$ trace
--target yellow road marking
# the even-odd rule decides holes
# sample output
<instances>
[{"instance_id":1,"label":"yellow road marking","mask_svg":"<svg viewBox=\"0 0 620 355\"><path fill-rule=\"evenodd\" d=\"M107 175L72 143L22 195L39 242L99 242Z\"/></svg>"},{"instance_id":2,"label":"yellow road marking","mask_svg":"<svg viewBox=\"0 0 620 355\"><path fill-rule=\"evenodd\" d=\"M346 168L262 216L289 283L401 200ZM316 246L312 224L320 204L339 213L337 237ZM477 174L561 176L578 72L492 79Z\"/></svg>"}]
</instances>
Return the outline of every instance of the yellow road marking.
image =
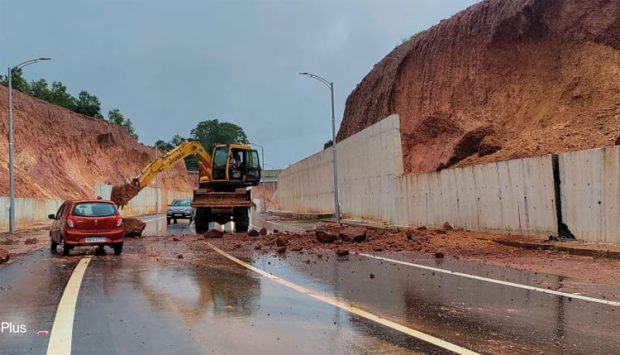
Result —
<instances>
[{"instance_id":1,"label":"yellow road marking","mask_svg":"<svg viewBox=\"0 0 620 355\"><path fill-rule=\"evenodd\" d=\"M91 258L82 258L75 268L67 284L60 301L52 328L47 353L49 355L54 355L71 354L73 325L74 323L75 309L80 288L83 277Z\"/></svg>"},{"instance_id":2,"label":"yellow road marking","mask_svg":"<svg viewBox=\"0 0 620 355\"><path fill-rule=\"evenodd\" d=\"M298 285L273 275L242 261L220 249L207 241L207 245L216 252L230 260L273 281L298 292L344 310L348 312L375 322L439 347L459 354L478 354L472 351L433 336L424 333L381 317L369 312L336 299Z\"/></svg>"}]
</instances>

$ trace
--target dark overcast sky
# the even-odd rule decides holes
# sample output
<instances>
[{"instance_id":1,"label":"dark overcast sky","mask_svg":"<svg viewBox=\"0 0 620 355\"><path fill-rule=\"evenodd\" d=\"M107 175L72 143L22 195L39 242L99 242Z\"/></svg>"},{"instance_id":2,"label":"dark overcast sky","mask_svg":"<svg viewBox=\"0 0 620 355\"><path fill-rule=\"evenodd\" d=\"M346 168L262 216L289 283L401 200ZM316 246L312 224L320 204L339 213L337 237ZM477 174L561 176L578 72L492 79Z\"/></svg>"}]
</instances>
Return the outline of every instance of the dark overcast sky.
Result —
<instances>
[{"instance_id":1,"label":"dark overcast sky","mask_svg":"<svg viewBox=\"0 0 620 355\"><path fill-rule=\"evenodd\" d=\"M313 72L335 82L337 125L342 117L346 97L376 63L405 38L429 27L478 1L472 0L403 0L207 1L108 1L94 0L58 1L0 0L0 66L4 68L34 57L49 56L54 60L25 68L27 79L45 78L48 82L61 80L75 96L79 90L84 89L98 96L103 105L104 114L116 107L132 119L142 142L151 145L158 139L168 140L175 134L187 136L198 121L215 118L243 126L251 141L264 145L267 168L284 167L321 149L324 142L331 138L329 91L319 83L297 75L301 71Z\"/></svg>"}]
</instances>

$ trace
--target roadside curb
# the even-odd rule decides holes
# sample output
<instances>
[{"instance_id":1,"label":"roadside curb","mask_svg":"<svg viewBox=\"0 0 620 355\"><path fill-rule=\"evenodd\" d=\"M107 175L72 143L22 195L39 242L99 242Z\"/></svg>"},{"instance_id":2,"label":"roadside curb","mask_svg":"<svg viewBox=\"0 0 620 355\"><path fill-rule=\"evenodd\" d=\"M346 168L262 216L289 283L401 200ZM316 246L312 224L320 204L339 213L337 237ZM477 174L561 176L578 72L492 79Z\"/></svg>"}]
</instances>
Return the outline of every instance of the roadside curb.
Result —
<instances>
[{"instance_id":1,"label":"roadside curb","mask_svg":"<svg viewBox=\"0 0 620 355\"><path fill-rule=\"evenodd\" d=\"M544 250L564 252L568 253L572 255L596 257L614 259L620 259L620 251L616 251L607 249L600 248L596 249L584 247L578 247L562 246L555 244L549 244L515 241L495 239L492 242L508 246L532 250Z\"/></svg>"}]
</instances>

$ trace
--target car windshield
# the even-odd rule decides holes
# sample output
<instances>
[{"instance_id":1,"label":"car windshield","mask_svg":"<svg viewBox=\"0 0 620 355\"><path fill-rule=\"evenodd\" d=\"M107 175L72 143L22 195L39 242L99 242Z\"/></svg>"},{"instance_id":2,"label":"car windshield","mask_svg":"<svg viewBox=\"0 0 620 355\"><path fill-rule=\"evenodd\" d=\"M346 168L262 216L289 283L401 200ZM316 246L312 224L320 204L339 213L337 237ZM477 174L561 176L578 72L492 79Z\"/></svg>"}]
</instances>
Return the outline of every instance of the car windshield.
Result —
<instances>
[{"instance_id":1,"label":"car windshield","mask_svg":"<svg viewBox=\"0 0 620 355\"><path fill-rule=\"evenodd\" d=\"M191 203L190 200L184 199L182 200L175 200L172 204L172 206L181 207L185 207L190 206Z\"/></svg>"},{"instance_id":2,"label":"car windshield","mask_svg":"<svg viewBox=\"0 0 620 355\"><path fill-rule=\"evenodd\" d=\"M112 216L116 215L116 210L112 204L108 203L80 203L75 206L73 210L72 215L76 216L87 217L105 217Z\"/></svg>"}]
</instances>

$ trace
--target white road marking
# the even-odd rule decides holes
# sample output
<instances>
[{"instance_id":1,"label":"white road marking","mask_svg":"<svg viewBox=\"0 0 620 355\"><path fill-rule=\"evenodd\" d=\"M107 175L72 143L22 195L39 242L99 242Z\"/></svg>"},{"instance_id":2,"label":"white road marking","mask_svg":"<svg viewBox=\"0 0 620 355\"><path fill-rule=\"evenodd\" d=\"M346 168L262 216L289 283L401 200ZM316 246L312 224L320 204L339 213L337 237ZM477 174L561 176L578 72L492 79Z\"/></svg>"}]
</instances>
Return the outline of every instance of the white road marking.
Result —
<instances>
[{"instance_id":1,"label":"white road marking","mask_svg":"<svg viewBox=\"0 0 620 355\"><path fill-rule=\"evenodd\" d=\"M47 355L71 355L73 325L74 323L75 309L80 288L83 277L91 258L82 258L75 268L66 286L58 306L52 329L47 351Z\"/></svg>"},{"instance_id":2,"label":"white road marking","mask_svg":"<svg viewBox=\"0 0 620 355\"><path fill-rule=\"evenodd\" d=\"M487 282L518 288L554 295L577 299L592 302L613 306L620 307L620 302L612 301L585 296L578 294L567 293L521 284L495 279L468 274L424 265L411 263L403 261L373 255L364 253L358 253L358 255L393 263L409 266L441 273Z\"/></svg>"},{"instance_id":3,"label":"white road marking","mask_svg":"<svg viewBox=\"0 0 620 355\"><path fill-rule=\"evenodd\" d=\"M303 287L264 271L240 260L217 247L212 244L207 242L208 246L215 251L228 259L277 283L301 293L351 313L375 322L439 347L459 354L477 354L477 353L449 342L421 332L403 325L384 318L344 302L315 291Z\"/></svg>"}]
</instances>

